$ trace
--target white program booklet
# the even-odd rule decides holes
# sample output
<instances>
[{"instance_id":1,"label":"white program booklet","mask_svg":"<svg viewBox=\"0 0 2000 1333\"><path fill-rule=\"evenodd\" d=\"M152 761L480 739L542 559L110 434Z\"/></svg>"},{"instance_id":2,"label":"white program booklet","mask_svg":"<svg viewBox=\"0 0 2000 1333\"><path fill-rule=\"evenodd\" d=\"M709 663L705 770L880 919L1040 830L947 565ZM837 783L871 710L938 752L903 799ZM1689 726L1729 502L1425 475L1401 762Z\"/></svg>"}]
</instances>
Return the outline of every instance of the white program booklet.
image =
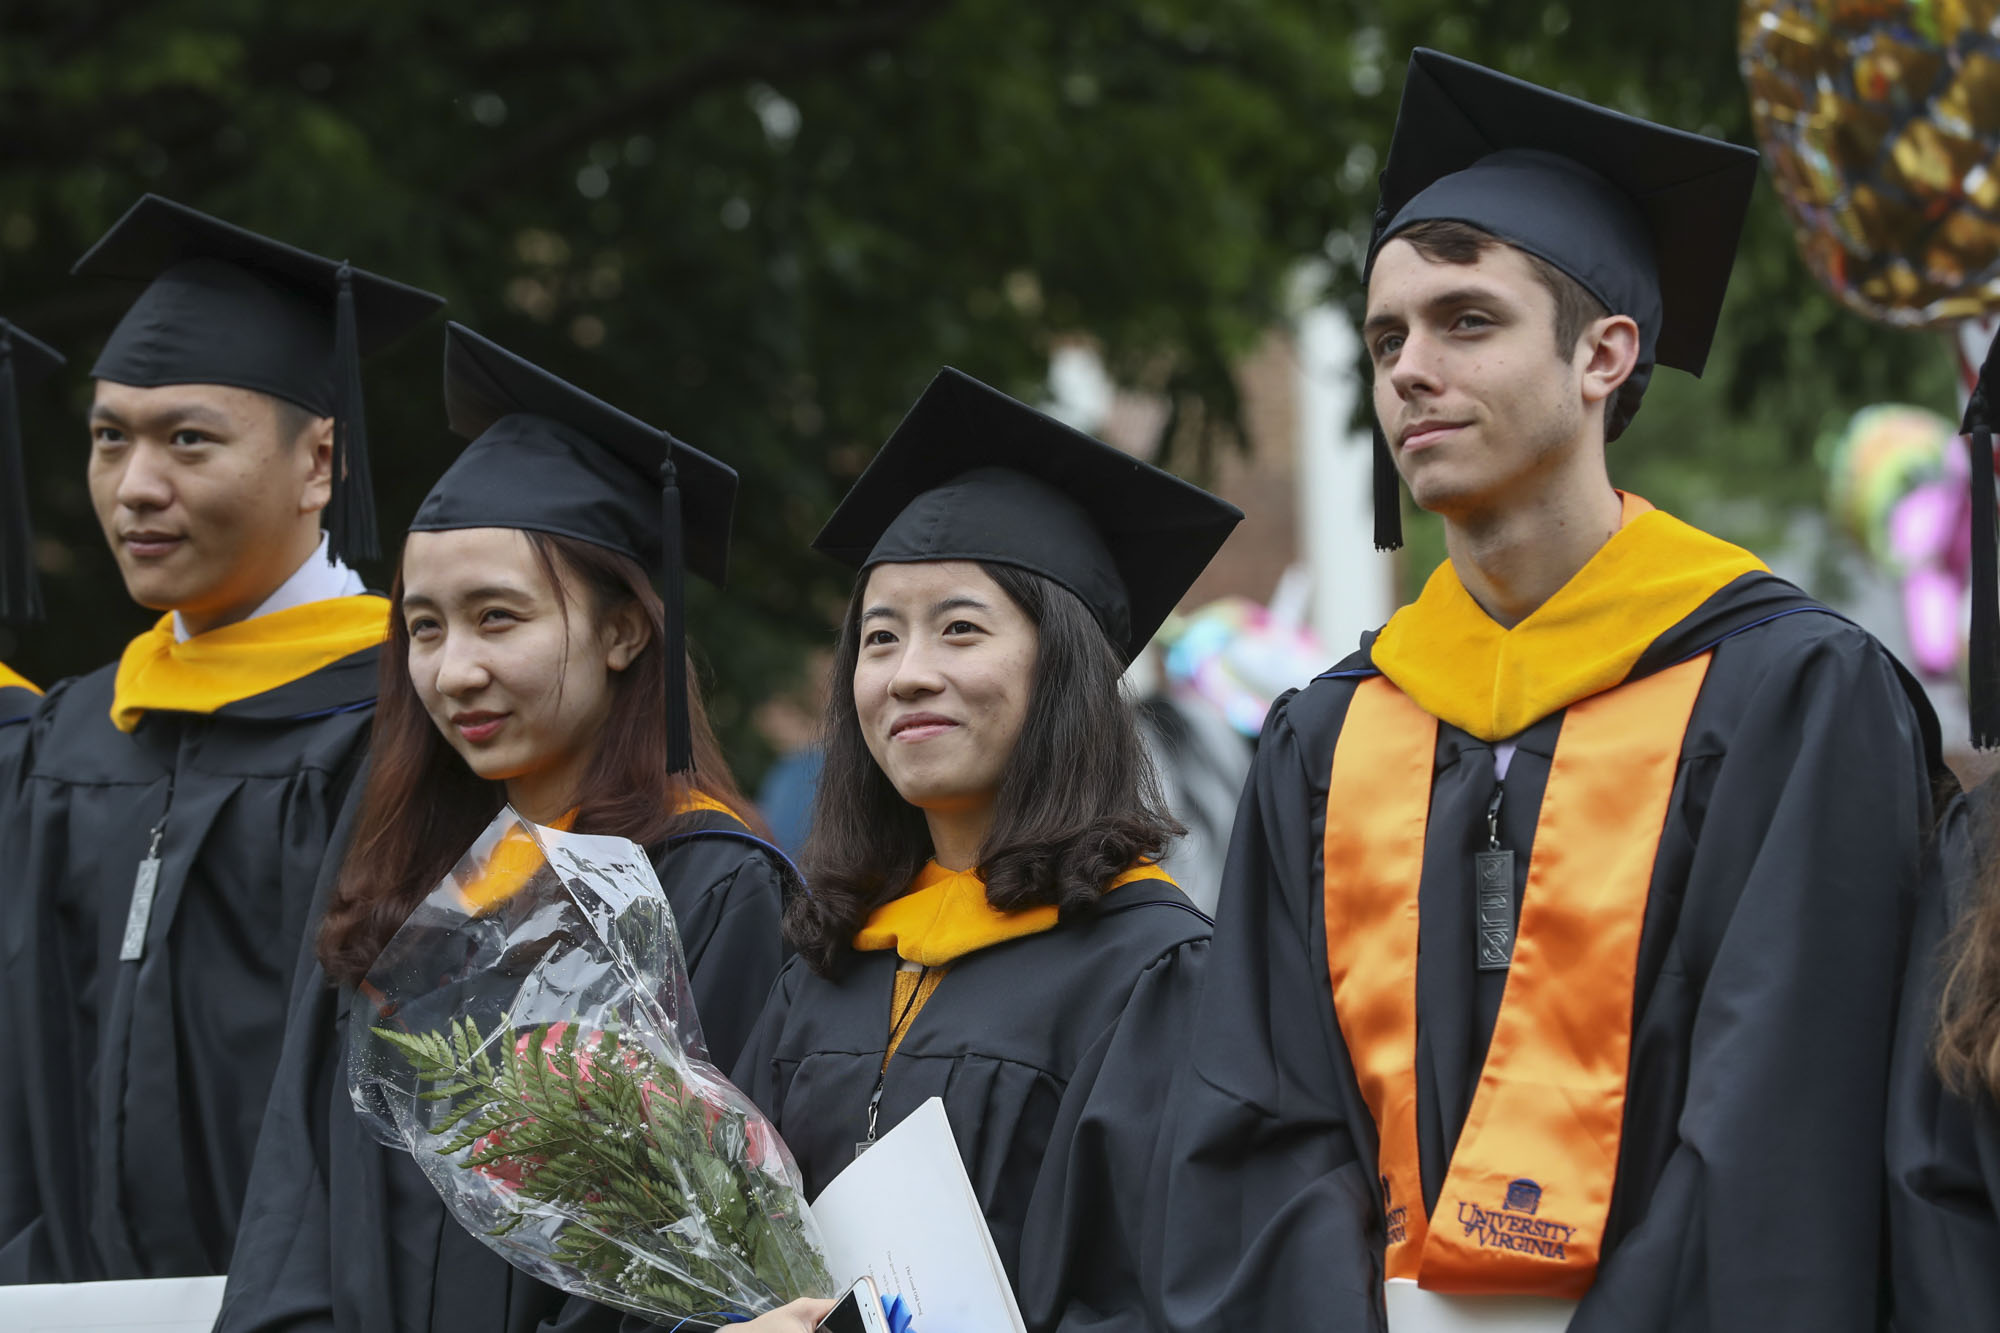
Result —
<instances>
[{"instance_id":1,"label":"white program booklet","mask_svg":"<svg viewBox=\"0 0 2000 1333\"><path fill-rule=\"evenodd\" d=\"M842 1291L863 1276L871 1277L883 1297L901 1295L919 1333L1025 1333L1022 1317L961 1160L941 1100L933 1097L841 1172L810 1207L824 1237L831 1273Z\"/></svg>"},{"instance_id":2,"label":"white program booklet","mask_svg":"<svg viewBox=\"0 0 2000 1333\"><path fill-rule=\"evenodd\" d=\"M9 1333L209 1333L220 1309L225 1278L205 1277L12 1286L0 1286L0 1328Z\"/></svg>"},{"instance_id":3,"label":"white program booklet","mask_svg":"<svg viewBox=\"0 0 2000 1333\"><path fill-rule=\"evenodd\" d=\"M1462 1296L1425 1290L1408 1278L1388 1279L1385 1295L1389 1333L1564 1333L1578 1303L1554 1298L1526 1296Z\"/></svg>"}]
</instances>

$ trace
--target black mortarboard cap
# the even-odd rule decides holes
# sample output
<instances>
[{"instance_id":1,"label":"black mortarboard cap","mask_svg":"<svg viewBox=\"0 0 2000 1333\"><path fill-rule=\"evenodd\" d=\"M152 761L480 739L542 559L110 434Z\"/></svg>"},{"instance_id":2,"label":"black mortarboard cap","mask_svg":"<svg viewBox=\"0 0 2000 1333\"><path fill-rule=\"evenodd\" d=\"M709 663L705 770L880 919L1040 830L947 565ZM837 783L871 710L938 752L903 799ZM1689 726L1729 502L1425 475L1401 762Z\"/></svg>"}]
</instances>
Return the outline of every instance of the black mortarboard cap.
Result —
<instances>
[{"instance_id":1,"label":"black mortarboard cap","mask_svg":"<svg viewBox=\"0 0 2000 1333\"><path fill-rule=\"evenodd\" d=\"M1167 472L1082 433L954 369L945 368L936 376L843 500L813 543L814 548L858 570L882 563L960 560L1002 563L1042 575L1080 597L1128 664L1138 654L1243 517L1238 508Z\"/></svg>"},{"instance_id":2,"label":"black mortarboard cap","mask_svg":"<svg viewBox=\"0 0 2000 1333\"><path fill-rule=\"evenodd\" d=\"M1990 346L1969 399L1960 431L1970 442L1971 545L1970 554L1970 620L1967 671L1968 711L1972 744L1984 750L2000 746L2000 577L1996 576L1996 499L1993 435L2000 422L2000 337Z\"/></svg>"},{"instance_id":3,"label":"black mortarboard cap","mask_svg":"<svg viewBox=\"0 0 2000 1333\"><path fill-rule=\"evenodd\" d=\"M1640 328L1640 359L1608 417L1606 439L1617 439L1636 412L1655 363L1700 375L1709 351L1758 168L1756 151L1617 113L1430 49L1413 50L1384 172L1368 264L1386 241L1418 221L1458 221L1477 227L1563 271L1592 293L1611 313L1631 316ZM1400 513L1393 462L1378 428L1376 434L1377 546L1400 546Z\"/></svg>"},{"instance_id":4,"label":"black mortarboard cap","mask_svg":"<svg viewBox=\"0 0 2000 1333\"><path fill-rule=\"evenodd\" d=\"M0 489L0 564L0 620L17 621L41 620L44 610L35 565L34 540L26 486L25 454L19 419L20 390L49 376L66 363L64 357L7 320L0 318Z\"/></svg>"},{"instance_id":5,"label":"black mortarboard cap","mask_svg":"<svg viewBox=\"0 0 2000 1333\"><path fill-rule=\"evenodd\" d=\"M458 323L447 324L444 390L449 428L471 442L428 493L410 527L414 532L501 526L573 537L625 554L663 573L669 755L672 772L684 771L692 763L684 656L683 568L719 586L725 579L737 476L732 468L597 398Z\"/></svg>"},{"instance_id":6,"label":"black mortarboard cap","mask_svg":"<svg viewBox=\"0 0 2000 1333\"><path fill-rule=\"evenodd\" d=\"M147 281L147 285L112 332L91 372L92 377L140 387L200 383L240 387L284 399L336 422L332 495L326 519L330 557L373 558L378 549L359 361L402 335L445 303L438 296L265 237L159 196L145 195L76 263L75 274Z\"/></svg>"}]
</instances>

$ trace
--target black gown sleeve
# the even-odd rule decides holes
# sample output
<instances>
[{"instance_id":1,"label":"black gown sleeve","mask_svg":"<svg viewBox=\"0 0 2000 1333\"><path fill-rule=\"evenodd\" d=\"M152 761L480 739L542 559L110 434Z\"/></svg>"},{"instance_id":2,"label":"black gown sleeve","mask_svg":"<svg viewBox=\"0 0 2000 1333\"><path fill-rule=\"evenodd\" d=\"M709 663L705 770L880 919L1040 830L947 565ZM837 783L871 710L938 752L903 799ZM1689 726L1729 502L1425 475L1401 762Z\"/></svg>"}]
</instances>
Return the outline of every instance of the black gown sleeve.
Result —
<instances>
[{"instance_id":1,"label":"black gown sleeve","mask_svg":"<svg viewBox=\"0 0 2000 1333\"><path fill-rule=\"evenodd\" d=\"M33 1282L49 1262L39 1251L39 1189L29 1148L24 1080L19 1077L0 1078L0 1286ZM28 815L22 785L29 728L25 721L0 729L0 968L17 956L25 926L21 913L21 898L28 889L17 869L24 863L24 851L12 846L13 839L26 836ZM9 987L0 976L0 1031L17 1032L23 1020L10 1012Z\"/></svg>"},{"instance_id":2,"label":"black gown sleeve","mask_svg":"<svg viewBox=\"0 0 2000 1333\"><path fill-rule=\"evenodd\" d=\"M1976 893L1980 861L1978 840L1990 837L1989 826L1971 816L1967 803L1992 800L1990 788L1954 801L1942 821L1926 869L1911 940L1911 952L1892 1065L1886 1148L1892 1252L1892 1329L1899 1333L1943 1333L1947 1330L2000 1328L2000 1119L1990 1095L1962 1095L1944 1087L1933 1061L1933 1044L1952 931Z\"/></svg>"},{"instance_id":3,"label":"black gown sleeve","mask_svg":"<svg viewBox=\"0 0 2000 1333\"><path fill-rule=\"evenodd\" d=\"M1205 938L1182 944L1141 973L1117 1020L1084 1052L1066 1087L1024 1223L1019 1261L1018 1298L1030 1333L1145 1333L1154 1327L1140 1276L1139 1253L1151 1205L1147 1187L1158 1142L1161 1112L1173 1071L1172 1054L1184 1044L1205 969L1210 942Z\"/></svg>"},{"instance_id":4,"label":"black gown sleeve","mask_svg":"<svg viewBox=\"0 0 2000 1333\"><path fill-rule=\"evenodd\" d=\"M1205 982L1173 1079L1142 1247L1142 1279L1163 1326L1174 1330L1368 1328L1380 1301L1382 1239L1374 1205L1375 1188L1355 1141L1374 1132L1347 1093L1356 1083L1334 1025L1323 947L1311 941L1324 791L1302 739L1289 715L1300 696L1289 696L1268 717L1232 835Z\"/></svg>"},{"instance_id":5,"label":"black gown sleeve","mask_svg":"<svg viewBox=\"0 0 2000 1333\"><path fill-rule=\"evenodd\" d=\"M801 958L794 956L787 961L771 984L750 1026L749 1033L737 1058L730 1065L722 1066L733 1084L776 1124L781 1107L783 1089L780 1085L775 1057L799 985L809 973Z\"/></svg>"},{"instance_id":6,"label":"black gown sleeve","mask_svg":"<svg viewBox=\"0 0 2000 1333\"><path fill-rule=\"evenodd\" d=\"M334 889L366 784L365 759L339 814L314 891L308 926L301 939L282 1046L258 1139L215 1333L335 1333L332 1210L327 1173L333 1166L327 1111L340 1108L334 1082L346 1078L341 998L317 964L317 928Z\"/></svg>"},{"instance_id":7,"label":"black gown sleeve","mask_svg":"<svg viewBox=\"0 0 2000 1333\"><path fill-rule=\"evenodd\" d=\"M36 741L43 732L42 717L66 690L59 684L32 718L0 729L0 1031L18 1035L30 1032L35 1019L16 1005L15 987L30 985L62 997L66 1008L72 1008L89 984L88 958L50 947L50 936L37 922L41 905L31 900L35 883L24 868L35 863L35 841L50 834L38 821L27 774L33 767ZM62 1280L62 1265L53 1250L43 1200L53 1164L38 1160L31 1096L32 1078L20 1074L0 1079L0 1286ZM72 1026L64 1040L82 1043ZM45 1064L38 1071L45 1077L59 1077Z\"/></svg>"},{"instance_id":8,"label":"black gown sleeve","mask_svg":"<svg viewBox=\"0 0 2000 1333\"><path fill-rule=\"evenodd\" d=\"M335 1106L333 1080L344 1074L343 1043L336 1038L339 997L316 967L304 968L306 989L294 996L287 1037L252 1166L251 1179L216 1331L231 1333L335 1333L332 1212L327 1173L330 1164L325 1109Z\"/></svg>"},{"instance_id":9,"label":"black gown sleeve","mask_svg":"<svg viewBox=\"0 0 2000 1333\"><path fill-rule=\"evenodd\" d=\"M657 868L675 912L697 1010L712 1063L726 1074L738 1058L784 956L781 922L784 890L791 871L772 853L733 835L699 835L674 843L657 861Z\"/></svg>"},{"instance_id":10,"label":"black gown sleeve","mask_svg":"<svg viewBox=\"0 0 2000 1333\"><path fill-rule=\"evenodd\" d=\"M1929 782L1918 722L1884 649L1855 634L1829 636L1761 671L1705 794L1678 790L1676 800L1704 799L1706 807L1684 885L1655 885L1653 892L1685 892L1677 941L1660 982L1697 989L1674 1147L1641 1214L1603 1264L1571 1325L1573 1333L1610 1333L1695 1328L1721 1333L1876 1329L1885 1242L1880 1164L1892 1028L1924 836L1930 825Z\"/></svg>"}]
</instances>

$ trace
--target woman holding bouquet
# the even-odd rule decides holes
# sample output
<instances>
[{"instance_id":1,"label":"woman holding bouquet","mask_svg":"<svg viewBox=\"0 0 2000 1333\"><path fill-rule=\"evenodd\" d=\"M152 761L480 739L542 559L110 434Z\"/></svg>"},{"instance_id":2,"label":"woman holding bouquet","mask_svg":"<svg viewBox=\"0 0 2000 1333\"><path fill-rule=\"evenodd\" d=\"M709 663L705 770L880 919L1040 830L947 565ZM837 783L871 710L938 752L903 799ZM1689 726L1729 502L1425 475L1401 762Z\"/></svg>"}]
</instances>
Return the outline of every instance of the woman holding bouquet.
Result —
<instances>
[{"instance_id":1,"label":"woman holding bouquet","mask_svg":"<svg viewBox=\"0 0 2000 1333\"><path fill-rule=\"evenodd\" d=\"M1029 1329L1147 1327L1134 1258L1158 1105L1207 944L1209 922L1155 863L1179 830L1161 804L1119 677L1242 516L1233 507L949 369L930 386L819 535L817 548L861 570L840 634L825 733L826 756L804 855L810 894L792 899L785 930L798 955L785 965L734 1079L778 1123L813 1193L929 1097L940 1096Z\"/></svg>"},{"instance_id":2,"label":"woman holding bouquet","mask_svg":"<svg viewBox=\"0 0 2000 1333\"><path fill-rule=\"evenodd\" d=\"M446 398L451 428L473 442L426 497L401 554L365 794L346 834L346 858L322 888L323 915L313 956L301 962L282 1059L257 1154L219 1326L226 1333L299 1328L354 1333L498 1333L542 1327L616 1327L617 1316L524 1276L454 1221L408 1154L376 1143L349 1102L346 1052L350 1004L379 952L506 803L530 821L623 837L650 849L679 927L700 1019L714 1060L729 1067L782 961L779 919L790 867L759 837L687 678L678 611L680 565L719 583L725 563L736 476L731 470L455 324L447 335ZM669 609L652 590L648 571L664 565Z\"/></svg>"}]
</instances>

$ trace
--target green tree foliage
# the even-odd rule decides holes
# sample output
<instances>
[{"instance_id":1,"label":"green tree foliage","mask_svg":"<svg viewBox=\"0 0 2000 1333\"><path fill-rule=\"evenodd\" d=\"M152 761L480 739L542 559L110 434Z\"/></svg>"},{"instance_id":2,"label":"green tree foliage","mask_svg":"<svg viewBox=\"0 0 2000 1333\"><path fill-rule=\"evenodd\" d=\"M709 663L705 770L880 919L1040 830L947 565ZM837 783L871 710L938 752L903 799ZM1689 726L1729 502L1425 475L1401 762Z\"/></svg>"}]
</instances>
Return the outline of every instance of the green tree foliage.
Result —
<instances>
[{"instance_id":1,"label":"green tree foliage","mask_svg":"<svg viewBox=\"0 0 2000 1333\"><path fill-rule=\"evenodd\" d=\"M1033 395L1053 339L1083 331L1099 341L1115 374L1172 396L1171 461L1195 475L1235 439L1234 359L1283 314L1287 276L1303 258L1324 257L1328 293L1351 304L1407 48L1424 41L1642 113L1748 140L1748 116L1734 64L1735 1L1588 7L1513 0L1104 0L358 0L327 7L240 0L16 0L0 11L0 310L74 354L66 384L30 404L30 467L55 618L44 630L0 643L0 655L45 681L107 660L148 617L125 600L83 492L85 370L127 294L66 277L68 264L144 189L446 293L452 315L735 464L746 477L729 592L695 591L691 612L718 723L740 762L757 767L749 710L792 677L843 604L844 578L803 543L940 363ZM1813 287L1765 190L1738 272L1724 336L1699 387L1664 373L1619 455L1621 478L1687 509L1714 497L1811 500L1810 444L1822 426L1867 400L1948 396L1948 365L1931 340L1876 330L1841 312ZM433 325L370 364L371 426L386 531L404 521L453 452L438 399L440 329Z\"/></svg>"},{"instance_id":2,"label":"green tree foliage","mask_svg":"<svg viewBox=\"0 0 2000 1333\"><path fill-rule=\"evenodd\" d=\"M586 1285L585 1294L654 1316L689 1319L722 1309L755 1314L800 1297L836 1294L802 1211L805 1202L775 1163L795 1177L771 1127L747 1105L722 1100L686 1067L657 1055L645 1042L610 1029L586 1033L575 1023L546 1024L512 1034L483 1034L469 1017L436 1032L377 1032L409 1061L423 1102L435 1103L420 1157L484 1218L486 1235L504 1239L526 1229L521 1251L551 1260Z\"/></svg>"}]
</instances>

